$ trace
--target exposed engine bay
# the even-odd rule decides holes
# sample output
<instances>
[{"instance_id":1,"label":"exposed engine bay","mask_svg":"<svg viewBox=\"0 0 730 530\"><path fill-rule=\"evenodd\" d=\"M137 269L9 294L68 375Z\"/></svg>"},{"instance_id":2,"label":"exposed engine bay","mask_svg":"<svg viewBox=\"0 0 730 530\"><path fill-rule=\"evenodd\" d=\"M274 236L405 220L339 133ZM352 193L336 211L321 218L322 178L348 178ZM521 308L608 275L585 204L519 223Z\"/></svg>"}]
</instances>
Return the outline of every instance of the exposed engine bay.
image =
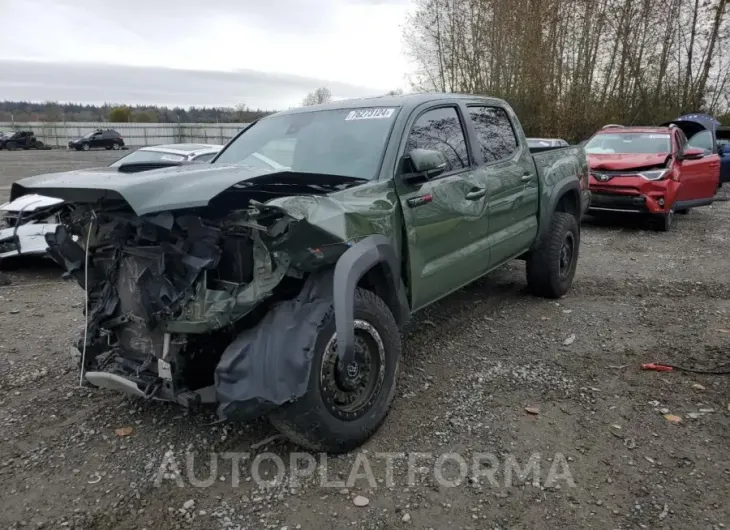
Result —
<instances>
[{"instance_id":1,"label":"exposed engine bay","mask_svg":"<svg viewBox=\"0 0 730 530\"><path fill-rule=\"evenodd\" d=\"M216 385L216 370L224 353L238 335L259 321L273 304L297 297L310 273L335 262L350 245L335 234L307 222L306 212L313 208L321 212L320 201L330 203L329 199L312 195L286 196L290 208L266 205L251 198L261 191L242 184L231 192L248 207L217 216L213 212L226 212L219 202L206 209L169 211L139 216L123 201L74 204L52 234L45 235L49 256L66 268L66 276L75 278L84 289L88 298L85 330L77 345L85 380L94 385L124 391L144 398L174 401L188 407L203 403L222 403ZM235 351L224 364L234 371L239 368ZM289 391L270 400L282 401L292 398ZM220 410L232 411L231 403L223 403ZM237 386L232 401L241 397ZM302 373L291 376L301 381ZM251 351L250 344L239 347Z\"/></svg>"}]
</instances>

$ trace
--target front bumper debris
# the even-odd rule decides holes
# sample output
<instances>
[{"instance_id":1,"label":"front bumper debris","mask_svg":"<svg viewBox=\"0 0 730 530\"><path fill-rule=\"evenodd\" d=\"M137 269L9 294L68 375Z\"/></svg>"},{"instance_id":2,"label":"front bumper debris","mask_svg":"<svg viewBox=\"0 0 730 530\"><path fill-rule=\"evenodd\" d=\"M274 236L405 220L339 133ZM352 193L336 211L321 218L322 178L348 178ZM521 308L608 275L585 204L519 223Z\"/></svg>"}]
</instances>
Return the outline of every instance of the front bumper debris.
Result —
<instances>
[{"instance_id":1,"label":"front bumper debris","mask_svg":"<svg viewBox=\"0 0 730 530\"><path fill-rule=\"evenodd\" d=\"M670 179L652 181L636 176L617 176L607 183L600 182L591 175L590 180L591 201L588 211L606 211L651 214L663 214L669 212L674 204L679 183Z\"/></svg>"}]
</instances>

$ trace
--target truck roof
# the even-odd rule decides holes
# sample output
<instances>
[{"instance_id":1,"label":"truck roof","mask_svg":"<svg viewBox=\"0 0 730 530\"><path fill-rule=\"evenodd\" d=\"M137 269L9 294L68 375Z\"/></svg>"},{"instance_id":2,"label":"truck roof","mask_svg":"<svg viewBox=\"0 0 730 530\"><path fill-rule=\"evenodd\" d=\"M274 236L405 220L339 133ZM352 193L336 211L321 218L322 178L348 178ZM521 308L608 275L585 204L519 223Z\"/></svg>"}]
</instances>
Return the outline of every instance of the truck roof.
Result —
<instances>
[{"instance_id":1,"label":"truck roof","mask_svg":"<svg viewBox=\"0 0 730 530\"><path fill-rule=\"evenodd\" d=\"M408 107L412 108L424 103L441 100L467 100L469 101L480 100L493 104L504 104L503 100L491 97L451 93L419 93L394 96L381 96L340 100L322 104L296 108L280 112L273 115L279 115L303 113L321 110L332 110L355 109L375 107Z\"/></svg>"}]
</instances>

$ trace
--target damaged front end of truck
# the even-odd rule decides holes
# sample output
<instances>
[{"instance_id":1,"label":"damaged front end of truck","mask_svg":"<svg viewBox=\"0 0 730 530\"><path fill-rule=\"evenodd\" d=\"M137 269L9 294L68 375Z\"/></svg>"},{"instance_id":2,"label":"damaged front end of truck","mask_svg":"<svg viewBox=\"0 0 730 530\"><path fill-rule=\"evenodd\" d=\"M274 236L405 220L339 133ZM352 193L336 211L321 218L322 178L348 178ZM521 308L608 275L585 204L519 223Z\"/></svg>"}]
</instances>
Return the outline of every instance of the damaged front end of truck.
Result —
<instances>
[{"instance_id":1,"label":"damaged front end of truck","mask_svg":"<svg viewBox=\"0 0 730 530\"><path fill-rule=\"evenodd\" d=\"M267 350L275 340L283 350L282 340L296 342L297 333L292 324L312 312L306 293L323 287L310 285L319 272L332 267L352 245L356 222L342 204L327 195L362 183L356 179L287 173L259 173L241 180L241 175L220 176L220 170L189 170L152 171L152 183L128 178L120 185L101 180L102 188L92 188L82 181L66 182L22 181L12 189L15 196L38 190L74 205L69 215L46 239L49 253L86 292L86 323L76 346L84 380L94 386L118 390L147 399L173 401L189 407L205 403L217 403L224 418L243 408L247 417L255 416L294 397L305 388L309 369L306 357L313 344L288 344L303 358L282 360L286 368L275 374L265 365L273 360L262 351L257 359L243 358L247 350ZM248 345L240 345L240 334L258 324L273 305L290 303L290 323L272 322L268 338L250 338ZM160 186L153 187L155 176L177 172L177 182L166 200L159 197ZM188 184L208 197L189 191L189 204L175 196ZM193 183L207 171L218 172L220 178L210 177L209 186Z\"/></svg>"}]
</instances>

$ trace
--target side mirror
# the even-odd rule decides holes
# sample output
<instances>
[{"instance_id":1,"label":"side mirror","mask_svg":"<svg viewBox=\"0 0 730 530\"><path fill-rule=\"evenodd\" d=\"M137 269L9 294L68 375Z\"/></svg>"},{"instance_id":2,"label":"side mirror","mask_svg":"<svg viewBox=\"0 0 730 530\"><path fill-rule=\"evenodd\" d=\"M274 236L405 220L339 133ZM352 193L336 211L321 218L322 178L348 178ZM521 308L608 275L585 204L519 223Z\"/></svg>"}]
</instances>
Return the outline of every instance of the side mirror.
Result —
<instances>
[{"instance_id":1,"label":"side mirror","mask_svg":"<svg viewBox=\"0 0 730 530\"><path fill-rule=\"evenodd\" d=\"M690 148L685 149L680 155L679 160L695 160L703 158L705 155L705 150L698 148Z\"/></svg>"},{"instance_id":2,"label":"side mirror","mask_svg":"<svg viewBox=\"0 0 730 530\"><path fill-rule=\"evenodd\" d=\"M412 182L422 182L438 176L444 172L448 166L448 162L445 157L441 152L435 150L419 149L412 149L406 156L410 161L413 172L404 176L405 180Z\"/></svg>"}]
</instances>

